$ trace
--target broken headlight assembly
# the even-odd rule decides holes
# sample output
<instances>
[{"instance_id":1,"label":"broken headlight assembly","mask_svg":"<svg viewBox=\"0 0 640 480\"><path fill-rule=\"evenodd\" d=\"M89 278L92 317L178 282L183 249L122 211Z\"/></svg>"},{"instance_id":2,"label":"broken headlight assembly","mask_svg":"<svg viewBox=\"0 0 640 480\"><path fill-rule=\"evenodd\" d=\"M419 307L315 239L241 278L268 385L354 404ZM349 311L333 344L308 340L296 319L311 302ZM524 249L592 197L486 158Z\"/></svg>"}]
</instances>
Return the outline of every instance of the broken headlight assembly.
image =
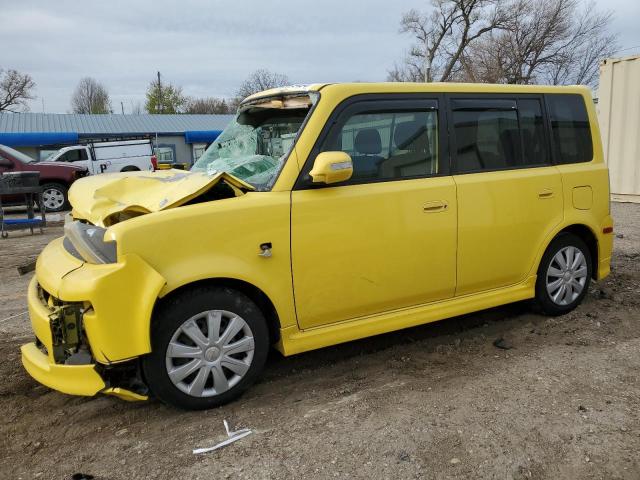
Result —
<instances>
[{"instance_id":1,"label":"broken headlight assembly","mask_svg":"<svg viewBox=\"0 0 640 480\"><path fill-rule=\"evenodd\" d=\"M91 362L92 357L89 351L83 328L82 322L84 311L82 304L76 303L64 304L55 307L49 317L51 331L52 333L52 352L56 363L62 363L70 365L78 365L87 364Z\"/></svg>"},{"instance_id":2,"label":"broken headlight assembly","mask_svg":"<svg viewBox=\"0 0 640 480\"><path fill-rule=\"evenodd\" d=\"M116 241L106 242L103 240L107 229L76 221L72 221L65 224L64 228L65 238L63 243L66 250L77 258L93 264L100 264L115 263L117 259L116 248Z\"/></svg>"}]
</instances>

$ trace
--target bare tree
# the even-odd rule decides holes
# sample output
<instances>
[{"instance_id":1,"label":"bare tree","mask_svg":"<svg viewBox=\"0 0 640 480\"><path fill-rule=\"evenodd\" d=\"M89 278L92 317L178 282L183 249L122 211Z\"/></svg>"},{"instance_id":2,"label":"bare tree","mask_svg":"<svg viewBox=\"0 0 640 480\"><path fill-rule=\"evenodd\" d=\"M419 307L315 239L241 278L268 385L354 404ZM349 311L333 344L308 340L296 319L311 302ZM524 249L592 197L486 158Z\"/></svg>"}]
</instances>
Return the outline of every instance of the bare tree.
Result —
<instances>
[{"instance_id":1,"label":"bare tree","mask_svg":"<svg viewBox=\"0 0 640 480\"><path fill-rule=\"evenodd\" d=\"M33 90L36 85L31 76L27 74L23 74L15 70L11 69L5 71L0 68L0 112L6 111L11 112L26 111L30 110L26 101L34 99Z\"/></svg>"},{"instance_id":2,"label":"bare tree","mask_svg":"<svg viewBox=\"0 0 640 480\"><path fill-rule=\"evenodd\" d=\"M184 108L185 113L194 114L227 114L232 112L232 109L226 100L212 97L202 98L198 99L192 98L187 98L185 109Z\"/></svg>"},{"instance_id":3,"label":"bare tree","mask_svg":"<svg viewBox=\"0 0 640 480\"><path fill-rule=\"evenodd\" d=\"M466 52L462 61L466 78L472 81L503 83L585 84L593 86L597 82L599 60L612 55L618 47L616 35L609 32L612 14L608 12L599 12L593 3L582 3L578 0L515 0L510 7L512 14L504 29L494 32Z\"/></svg>"},{"instance_id":4,"label":"bare tree","mask_svg":"<svg viewBox=\"0 0 640 480\"><path fill-rule=\"evenodd\" d=\"M239 100L241 100L253 94L264 90L284 86L290 83L286 75L269 71L265 69L258 69L250 74L248 78L241 84L236 94Z\"/></svg>"},{"instance_id":5,"label":"bare tree","mask_svg":"<svg viewBox=\"0 0 640 480\"><path fill-rule=\"evenodd\" d=\"M131 109L131 114L134 115L140 115L144 113L144 109L141 102L139 101L133 102L131 99L130 103Z\"/></svg>"},{"instance_id":6,"label":"bare tree","mask_svg":"<svg viewBox=\"0 0 640 480\"><path fill-rule=\"evenodd\" d=\"M71 100L72 112L80 114L101 114L112 113L111 103L106 88L96 80L90 77L84 77L79 82L72 96Z\"/></svg>"},{"instance_id":7,"label":"bare tree","mask_svg":"<svg viewBox=\"0 0 640 480\"><path fill-rule=\"evenodd\" d=\"M465 52L482 37L496 29L503 28L510 16L503 0L432 0L432 10L428 13L421 13L413 9L402 16L400 32L411 34L415 40L403 64L397 65L389 72L388 79L395 81L447 81L455 79L458 74L462 70L461 59Z\"/></svg>"}]
</instances>

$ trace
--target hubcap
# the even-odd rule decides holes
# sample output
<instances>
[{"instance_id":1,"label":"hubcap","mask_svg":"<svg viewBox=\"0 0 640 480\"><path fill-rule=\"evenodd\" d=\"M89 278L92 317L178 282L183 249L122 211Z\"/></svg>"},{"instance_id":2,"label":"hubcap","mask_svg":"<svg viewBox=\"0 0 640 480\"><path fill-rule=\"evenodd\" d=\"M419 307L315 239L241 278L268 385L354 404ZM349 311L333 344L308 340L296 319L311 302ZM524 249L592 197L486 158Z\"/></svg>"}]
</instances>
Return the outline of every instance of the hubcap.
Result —
<instances>
[{"instance_id":1,"label":"hubcap","mask_svg":"<svg viewBox=\"0 0 640 480\"><path fill-rule=\"evenodd\" d=\"M62 191L50 188L43 191L42 197L45 208L49 210L57 210L61 208L64 204L64 195Z\"/></svg>"},{"instance_id":2,"label":"hubcap","mask_svg":"<svg viewBox=\"0 0 640 480\"><path fill-rule=\"evenodd\" d=\"M209 397L221 394L233 387L242 379L249 369L254 355L254 341L250 327L239 315L223 310L211 310L203 312L188 319L176 330L168 345L165 357L168 376L174 385L183 392L194 397Z\"/></svg>"},{"instance_id":3,"label":"hubcap","mask_svg":"<svg viewBox=\"0 0 640 480\"><path fill-rule=\"evenodd\" d=\"M588 271L586 259L581 250L573 246L567 246L558 251L551 261L548 267L546 277L546 285L547 291L552 301L558 305L565 306L570 304L577 299L584 289L586 282Z\"/></svg>"}]
</instances>

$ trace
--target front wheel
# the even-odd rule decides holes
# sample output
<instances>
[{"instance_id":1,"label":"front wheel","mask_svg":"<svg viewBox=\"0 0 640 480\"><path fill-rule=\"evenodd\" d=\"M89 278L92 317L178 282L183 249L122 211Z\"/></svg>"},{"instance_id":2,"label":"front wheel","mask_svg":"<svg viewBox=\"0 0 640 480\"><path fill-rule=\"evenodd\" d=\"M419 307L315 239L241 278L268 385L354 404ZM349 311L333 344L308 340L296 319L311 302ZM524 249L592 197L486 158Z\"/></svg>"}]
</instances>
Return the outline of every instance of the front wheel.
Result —
<instances>
[{"instance_id":1,"label":"front wheel","mask_svg":"<svg viewBox=\"0 0 640 480\"><path fill-rule=\"evenodd\" d=\"M68 205L68 199L67 195L68 189L65 185L58 183L47 183L42 186L42 198L45 211L50 212L59 212L64 210Z\"/></svg>"},{"instance_id":2,"label":"front wheel","mask_svg":"<svg viewBox=\"0 0 640 480\"><path fill-rule=\"evenodd\" d=\"M541 261L537 274L535 302L542 312L549 315L559 315L567 313L579 305L587 293L592 273L592 265L590 251L584 242L574 234L564 233L555 238L550 244Z\"/></svg>"},{"instance_id":3,"label":"front wheel","mask_svg":"<svg viewBox=\"0 0 640 480\"><path fill-rule=\"evenodd\" d=\"M263 368L269 348L269 337L265 319L258 307L242 293L226 288L199 288L174 298L162 306L152 326L152 352L142 358L142 369L149 388L161 401L176 407L189 410L199 410L219 406L236 398L257 379Z\"/></svg>"}]
</instances>

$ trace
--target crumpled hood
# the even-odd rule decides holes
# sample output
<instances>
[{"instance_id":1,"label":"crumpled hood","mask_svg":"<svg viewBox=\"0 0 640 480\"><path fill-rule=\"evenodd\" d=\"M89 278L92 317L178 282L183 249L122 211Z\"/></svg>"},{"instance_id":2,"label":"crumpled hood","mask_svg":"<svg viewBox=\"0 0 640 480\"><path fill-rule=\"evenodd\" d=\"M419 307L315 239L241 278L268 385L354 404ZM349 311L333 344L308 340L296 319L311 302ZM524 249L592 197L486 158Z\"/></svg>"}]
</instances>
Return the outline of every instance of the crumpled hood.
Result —
<instances>
[{"instance_id":1,"label":"crumpled hood","mask_svg":"<svg viewBox=\"0 0 640 480\"><path fill-rule=\"evenodd\" d=\"M218 172L212 175L202 172L193 172L173 169L153 172L126 172L96 175L81 179L73 183L69 192L69 200L73 208L72 217L86 220L95 225L106 227L127 218L180 206L211 189L216 184L223 181L233 188L236 196L242 195L244 191L253 190L252 186L225 172Z\"/></svg>"}]
</instances>

